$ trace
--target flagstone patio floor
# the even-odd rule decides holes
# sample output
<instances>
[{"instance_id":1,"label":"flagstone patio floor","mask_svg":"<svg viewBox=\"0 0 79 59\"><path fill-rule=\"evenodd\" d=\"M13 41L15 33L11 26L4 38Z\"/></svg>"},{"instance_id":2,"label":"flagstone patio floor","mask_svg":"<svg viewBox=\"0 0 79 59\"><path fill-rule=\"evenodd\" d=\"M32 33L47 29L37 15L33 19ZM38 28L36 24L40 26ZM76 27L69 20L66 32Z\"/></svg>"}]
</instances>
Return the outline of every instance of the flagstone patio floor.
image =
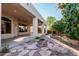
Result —
<instances>
[{"instance_id":1,"label":"flagstone patio floor","mask_svg":"<svg viewBox=\"0 0 79 59\"><path fill-rule=\"evenodd\" d=\"M15 39L11 42L7 43L9 44L9 49L11 50L7 53L3 55L6 56L76 56L76 54L72 51L69 49L65 47L64 47L56 42L52 39L47 37L45 38L47 41L47 46L43 47L38 47L37 44L38 42L33 39L34 38L29 36L27 37L22 37Z\"/></svg>"}]
</instances>

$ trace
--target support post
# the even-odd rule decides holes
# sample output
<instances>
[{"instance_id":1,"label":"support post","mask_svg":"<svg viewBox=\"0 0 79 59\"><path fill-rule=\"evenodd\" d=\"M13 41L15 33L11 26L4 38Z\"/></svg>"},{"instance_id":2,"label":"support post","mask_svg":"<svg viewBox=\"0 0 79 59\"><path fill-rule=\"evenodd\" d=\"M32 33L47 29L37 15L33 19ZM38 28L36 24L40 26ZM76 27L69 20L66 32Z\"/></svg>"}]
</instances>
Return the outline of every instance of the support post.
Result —
<instances>
[{"instance_id":1,"label":"support post","mask_svg":"<svg viewBox=\"0 0 79 59\"><path fill-rule=\"evenodd\" d=\"M42 34L44 34L44 24L42 24Z\"/></svg>"},{"instance_id":2,"label":"support post","mask_svg":"<svg viewBox=\"0 0 79 59\"><path fill-rule=\"evenodd\" d=\"M45 28L46 32L45 32L47 35L47 26L45 26L46 30Z\"/></svg>"},{"instance_id":3,"label":"support post","mask_svg":"<svg viewBox=\"0 0 79 59\"><path fill-rule=\"evenodd\" d=\"M0 51L1 49L1 2L0 4Z\"/></svg>"},{"instance_id":4,"label":"support post","mask_svg":"<svg viewBox=\"0 0 79 59\"><path fill-rule=\"evenodd\" d=\"M30 26L28 24L27 29L27 31L30 35Z\"/></svg>"},{"instance_id":5,"label":"support post","mask_svg":"<svg viewBox=\"0 0 79 59\"><path fill-rule=\"evenodd\" d=\"M33 19L33 36L38 36L38 18L36 17L34 18Z\"/></svg>"}]
</instances>

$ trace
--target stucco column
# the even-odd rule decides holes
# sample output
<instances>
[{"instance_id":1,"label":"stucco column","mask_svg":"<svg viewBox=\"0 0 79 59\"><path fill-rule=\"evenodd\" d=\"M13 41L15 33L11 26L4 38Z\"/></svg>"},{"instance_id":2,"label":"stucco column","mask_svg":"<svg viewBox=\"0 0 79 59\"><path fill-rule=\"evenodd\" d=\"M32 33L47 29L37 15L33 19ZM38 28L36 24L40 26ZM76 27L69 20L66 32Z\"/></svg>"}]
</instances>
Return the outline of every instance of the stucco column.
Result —
<instances>
[{"instance_id":1,"label":"stucco column","mask_svg":"<svg viewBox=\"0 0 79 59\"><path fill-rule=\"evenodd\" d=\"M42 24L42 34L44 34L44 24Z\"/></svg>"},{"instance_id":2,"label":"stucco column","mask_svg":"<svg viewBox=\"0 0 79 59\"><path fill-rule=\"evenodd\" d=\"M44 33L47 33L47 26L45 26L46 32Z\"/></svg>"},{"instance_id":3,"label":"stucco column","mask_svg":"<svg viewBox=\"0 0 79 59\"><path fill-rule=\"evenodd\" d=\"M38 18L36 17L34 18L33 19L33 36L37 36L38 34Z\"/></svg>"},{"instance_id":4,"label":"stucco column","mask_svg":"<svg viewBox=\"0 0 79 59\"><path fill-rule=\"evenodd\" d=\"M0 50L1 48L1 3L0 5Z\"/></svg>"},{"instance_id":5,"label":"stucco column","mask_svg":"<svg viewBox=\"0 0 79 59\"><path fill-rule=\"evenodd\" d=\"M28 24L27 29L27 30L30 35L30 26Z\"/></svg>"}]
</instances>

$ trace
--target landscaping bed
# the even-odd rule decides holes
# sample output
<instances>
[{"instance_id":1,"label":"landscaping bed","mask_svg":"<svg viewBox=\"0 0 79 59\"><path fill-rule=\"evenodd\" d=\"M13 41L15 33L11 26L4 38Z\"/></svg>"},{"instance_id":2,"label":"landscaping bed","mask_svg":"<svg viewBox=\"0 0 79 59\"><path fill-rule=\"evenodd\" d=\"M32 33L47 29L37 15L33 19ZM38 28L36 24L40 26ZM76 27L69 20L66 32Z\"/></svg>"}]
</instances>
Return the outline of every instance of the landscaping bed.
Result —
<instances>
[{"instance_id":1,"label":"landscaping bed","mask_svg":"<svg viewBox=\"0 0 79 59\"><path fill-rule=\"evenodd\" d=\"M58 35L54 34L53 36L52 34L50 35L53 39L54 38L65 44L66 44L79 51L79 44L77 40L75 40L71 39L64 35Z\"/></svg>"}]
</instances>

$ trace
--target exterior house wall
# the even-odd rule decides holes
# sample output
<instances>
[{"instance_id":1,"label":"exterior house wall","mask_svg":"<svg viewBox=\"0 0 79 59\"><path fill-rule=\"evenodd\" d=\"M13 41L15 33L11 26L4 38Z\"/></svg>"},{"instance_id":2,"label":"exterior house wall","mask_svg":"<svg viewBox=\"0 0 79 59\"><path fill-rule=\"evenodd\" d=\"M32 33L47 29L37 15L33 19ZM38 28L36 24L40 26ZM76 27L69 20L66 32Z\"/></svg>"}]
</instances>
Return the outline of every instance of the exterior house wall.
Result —
<instances>
[{"instance_id":1,"label":"exterior house wall","mask_svg":"<svg viewBox=\"0 0 79 59\"><path fill-rule=\"evenodd\" d=\"M21 21L18 19L10 15L7 15L7 14L2 14L2 17L5 17L8 18L9 20L11 20L11 33L10 34L3 34L1 35L1 39L13 38L12 37L15 37L19 35L25 35L25 34L29 34L30 31L27 31L27 32L19 32L19 23L21 23L21 24L26 24L27 25L27 23L26 22ZM18 21L19 20L19 21Z\"/></svg>"},{"instance_id":2,"label":"exterior house wall","mask_svg":"<svg viewBox=\"0 0 79 59\"><path fill-rule=\"evenodd\" d=\"M2 14L2 17L5 17L9 19L10 21L11 19L11 33L9 34L3 34L1 35L1 39L11 38L17 36L18 34L18 20L14 17L10 15L6 14Z\"/></svg>"},{"instance_id":3,"label":"exterior house wall","mask_svg":"<svg viewBox=\"0 0 79 59\"><path fill-rule=\"evenodd\" d=\"M32 20L33 20L33 26L32 27L34 28L29 27L28 30L28 32L19 32L19 24L20 22L24 24L29 25L27 23L21 20L21 21L17 18L8 14L3 13L2 16L7 18L11 20L11 33L9 34L1 34L1 39L5 39L15 37L19 35L22 35L30 33L34 35L37 35L38 33L38 19L43 22L43 25L45 21L44 20L40 14L38 12L33 6L32 4L22 3L18 3L23 7L27 10L27 11L31 13L35 16ZM42 33L44 33L44 29L43 31L44 27L45 26L42 26L43 30L42 28ZM31 30L29 32L29 29L33 29ZM18 22L18 20L19 20L19 21Z\"/></svg>"}]
</instances>

